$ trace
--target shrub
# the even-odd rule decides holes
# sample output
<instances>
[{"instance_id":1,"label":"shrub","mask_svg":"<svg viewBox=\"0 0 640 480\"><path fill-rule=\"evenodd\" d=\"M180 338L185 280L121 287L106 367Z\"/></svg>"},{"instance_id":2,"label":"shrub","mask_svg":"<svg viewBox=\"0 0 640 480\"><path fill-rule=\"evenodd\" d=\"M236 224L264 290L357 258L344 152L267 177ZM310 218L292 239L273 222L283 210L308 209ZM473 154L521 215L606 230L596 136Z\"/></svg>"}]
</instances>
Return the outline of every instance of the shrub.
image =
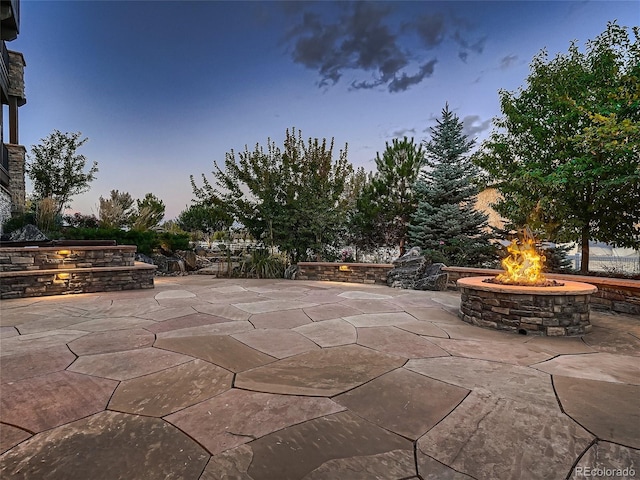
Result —
<instances>
[{"instance_id":1,"label":"shrub","mask_svg":"<svg viewBox=\"0 0 640 480\"><path fill-rule=\"evenodd\" d=\"M189 234L185 233L179 233L161 232L158 236L159 247L166 251L171 252L178 250L188 250L190 247L190 241ZM145 232L138 232L141 233L155 233L150 231Z\"/></svg>"},{"instance_id":2,"label":"shrub","mask_svg":"<svg viewBox=\"0 0 640 480\"><path fill-rule=\"evenodd\" d=\"M126 231L115 228L64 228L62 234L64 238L70 240L115 240L118 245L136 245L138 252L148 255L159 248L169 252L176 250L185 250L189 249L189 241L188 234L176 234L165 232L159 234L154 231Z\"/></svg>"},{"instance_id":3,"label":"shrub","mask_svg":"<svg viewBox=\"0 0 640 480\"><path fill-rule=\"evenodd\" d=\"M84 215L78 212L74 213L76 214L70 215L65 215L63 218L64 221L68 226L76 228L97 228L99 224L99 220L93 215Z\"/></svg>"},{"instance_id":4,"label":"shrub","mask_svg":"<svg viewBox=\"0 0 640 480\"><path fill-rule=\"evenodd\" d=\"M23 214L14 216L5 221L3 225L3 233L8 234L25 226L29 224L35 225L35 213L31 212L28 212Z\"/></svg>"},{"instance_id":5,"label":"shrub","mask_svg":"<svg viewBox=\"0 0 640 480\"><path fill-rule=\"evenodd\" d=\"M267 249L256 249L251 252L251 257L242 264L242 271L246 272L247 276L251 276L259 278L283 278L286 265L286 260L283 255L275 254L270 254Z\"/></svg>"},{"instance_id":6,"label":"shrub","mask_svg":"<svg viewBox=\"0 0 640 480\"><path fill-rule=\"evenodd\" d=\"M40 231L49 233L54 231L59 230L60 219L57 214L57 210L58 206L52 198L48 197L39 200L36 204L36 225Z\"/></svg>"}]
</instances>

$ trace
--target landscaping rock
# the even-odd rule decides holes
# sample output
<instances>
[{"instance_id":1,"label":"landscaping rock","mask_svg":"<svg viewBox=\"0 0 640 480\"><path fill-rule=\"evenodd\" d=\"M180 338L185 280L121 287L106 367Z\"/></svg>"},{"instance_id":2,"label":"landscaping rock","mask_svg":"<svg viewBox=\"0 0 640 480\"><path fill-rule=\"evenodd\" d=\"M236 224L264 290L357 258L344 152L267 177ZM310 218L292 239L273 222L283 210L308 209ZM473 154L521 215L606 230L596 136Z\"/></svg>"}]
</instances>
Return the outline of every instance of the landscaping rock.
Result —
<instances>
[{"instance_id":1,"label":"landscaping rock","mask_svg":"<svg viewBox=\"0 0 640 480\"><path fill-rule=\"evenodd\" d=\"M23 227L12 232L9 237L10 241L18 242L37 241L47 241L48 239L36 226L29 224Z\"/></svg>"},{"instance_id":2,"label":"landscaping rock","mask_svg":"<svg viewBox=\"0 0 640 480\"><path fill-rule=\"evenodd\" d=\"M158 266L158 270L157 273L166 274L171 274L182 273L186 271L184 262L182 259L175 257L169 257L159 254L153 254L151 257L154 264Z\"/></svg>"},{"instance_id":3,"label":"landscaping rock","mask_svg":"<svg viewBox=\"0 0 640 480\"><path fill-rule=\"evenodd\" d=\"M146 263L148 264L155 265L154 260L148 256L144 254L140 253L136 253L135 256L135 261Z\"/></svg>"},{"instance_id":4,"label":"landscaping rock","mask_svg":"<svg viewBox=\"0 0 640 480\"><path fill-rule=\"evenodd\" d=\"M442 268L446 265L442 263L435 263L428 266L422 276L422 277L415 281L414 289L419 290L441 291L446 290L448 281L448 273L442 271Z\"/></svg>"},{"instance_id":5,"label":"landscaping rock","mask_svg":"<svg viewBox=\"0 0 640 480\"><path fill-rule=\"evenodd\" d=\"M298 266L296 265L290 265L285 269L284 274L284 278L287 279L295 280L298 272Z\"/></svg>"},{"instance_id":6,"label":"landscaping rock","mask_svg":"<svg viewBox=\"0 0 640 480\"><path fill-rule=\"evenodd\" d=\"M413 289L417 280L422 276L428 265L428 263L424 256L422 256L418 247L414 247L404 255L393 261L394 268L388 274L387 279L387 283L390 287L408 289Z\"/></svg>"},{"instance_id":7,"label":"landscaping rock","mask_svg":"<svg viewBox=\"0 0 640 480\"><path fill-rule=\"evenodd\" d=\"M388 273L387 280L387 285L394 288L412 289L421 290L445 290L449 275L441 270L445 265L441 263L432 264L422 255L419 247L413 247L409 252L393 261L394 268Z\"/></svg>"},{"instance_id":8,"label":"landscaping rock","mask_svg":"<svg viewBox=\"0 0 640 480\"><path fill-rule=\"evenodd\" d=\"M197 260L197 255L192 251L177 251L175 254L176 257L182 260L187 271L192 271L198 269Z\"/></svg>"}]
</instances>

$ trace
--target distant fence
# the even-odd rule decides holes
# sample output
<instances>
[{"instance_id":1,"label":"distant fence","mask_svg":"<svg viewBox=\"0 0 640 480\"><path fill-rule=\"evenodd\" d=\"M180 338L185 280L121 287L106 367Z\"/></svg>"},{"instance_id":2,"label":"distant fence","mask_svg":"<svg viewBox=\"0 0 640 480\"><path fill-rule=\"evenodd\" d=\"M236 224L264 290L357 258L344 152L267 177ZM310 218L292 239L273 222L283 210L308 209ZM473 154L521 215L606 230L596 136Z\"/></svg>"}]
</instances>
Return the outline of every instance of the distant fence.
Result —
<instances>
[{"instance_id":1,"label":"distant fence","mask_svg":"<svg viewBox=\"0 0 640 480\"><path fill-rule=\"evenodd\" d=\"M633 256L615 256L611 255L603 256L590 256L589 261L589 271L599 271L620 273L629 274L640 274L640 254ZM579 270L581 265L581 254L568 255L567 258L572 261L574 269Z\"/></svg>"}]
</instances>

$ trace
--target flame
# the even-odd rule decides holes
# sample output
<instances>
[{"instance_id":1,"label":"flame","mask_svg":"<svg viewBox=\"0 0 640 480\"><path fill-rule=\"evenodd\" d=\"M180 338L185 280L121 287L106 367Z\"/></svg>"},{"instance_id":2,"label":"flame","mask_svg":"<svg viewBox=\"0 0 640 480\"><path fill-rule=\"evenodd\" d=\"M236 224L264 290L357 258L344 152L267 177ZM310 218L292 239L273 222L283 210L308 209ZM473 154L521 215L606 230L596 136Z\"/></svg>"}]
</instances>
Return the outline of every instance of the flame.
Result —
<instances>
[{"instance_id":1,"label":"flame","mask_svg":"<svg viewBox=\"0 0 640 480\"><path fill-rule=\"evenodd\" d=\"M496 281L503 284L520 285L545 285L546 279L542 272L546 258L536 250L536 243L530 230L528 228L522 231L521 237L512 241L507 248L509 255L501 262L505 272L496 276Z\"/></svg>"}]
</instances>

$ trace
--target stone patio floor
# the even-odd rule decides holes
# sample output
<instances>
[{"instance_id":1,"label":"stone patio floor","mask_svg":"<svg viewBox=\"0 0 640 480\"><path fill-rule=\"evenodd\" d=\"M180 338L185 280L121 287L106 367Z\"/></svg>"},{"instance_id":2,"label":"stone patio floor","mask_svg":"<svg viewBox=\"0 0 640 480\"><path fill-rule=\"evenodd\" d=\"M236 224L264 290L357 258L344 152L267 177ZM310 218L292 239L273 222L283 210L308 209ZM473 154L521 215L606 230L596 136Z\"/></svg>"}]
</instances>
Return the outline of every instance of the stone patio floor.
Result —
<instances>
[{"instance_id":1,"label":"stone patio floor","mask_svg":"<svg viewBox=\"0 0 640 480\"><path fill-rule=\"evenodd\" d=\"M0 321L0 477L4 479L112 480L117 479L253 480L318 479L492 479L640 478L640 318L592 312L593 332L582 338L541 338L487 330L465 324L456 317L460 296L455 292L420 292L346 283L265 280L219 279L206 276L156 278L156 289L2 301Z\"/></svg>"}]
</instances>

